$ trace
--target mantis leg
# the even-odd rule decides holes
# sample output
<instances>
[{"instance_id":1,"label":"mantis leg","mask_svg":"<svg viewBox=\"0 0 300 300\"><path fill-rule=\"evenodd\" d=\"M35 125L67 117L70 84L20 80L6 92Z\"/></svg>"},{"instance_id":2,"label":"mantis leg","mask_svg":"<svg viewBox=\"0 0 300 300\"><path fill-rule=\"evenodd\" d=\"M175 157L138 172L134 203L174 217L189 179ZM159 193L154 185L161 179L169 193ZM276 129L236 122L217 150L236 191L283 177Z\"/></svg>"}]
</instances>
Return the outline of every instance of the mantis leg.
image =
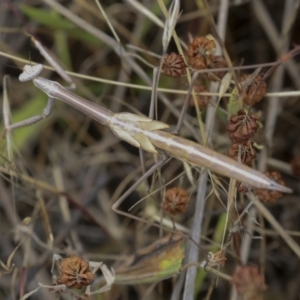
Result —
<instances>
[{"instance_id":1,"label":"mantis leg","mask_svg":"<svg viewBox=\"0 0 300 300\"><path fill-rule=\"evenodd\" d=\"M51 114L53 107L54 102L55 100L53 98L49 97L47 101L47 102L46 106L41 115L34 116L25 120L21 121L17 123L8 125L6 128L7 131L11 131L17 128L19 128L31 125L36 123L46 118Z\"/></svg>"},{"instance_id":2,"label":"mantis leg","mask_svg":"<svg viewBox=\"0 0 300 300\"><path fill-rule=\"evenodd\" d=\"M69 83L69 87L65 87L70 90L74 90L76 87L75 83L72 80L70 76L66 73L62 67L52 56L48 50L38 41L32 36L31 39L40 52L45 58L50 65L54 68L61 77ZM32 117L14 124L10 124L6 126L6 130L10 131L19 128L31 125L36 123L46 118L51 114L53 107L54 102L54 98L48 97L46 106L41 115L34 116ZM18 79L22 82L26 81L33 80L39 75L43 68L42 64L32 66L26 65L23 70L23 74L22 72Z\"/></svg>"}]
</instances>

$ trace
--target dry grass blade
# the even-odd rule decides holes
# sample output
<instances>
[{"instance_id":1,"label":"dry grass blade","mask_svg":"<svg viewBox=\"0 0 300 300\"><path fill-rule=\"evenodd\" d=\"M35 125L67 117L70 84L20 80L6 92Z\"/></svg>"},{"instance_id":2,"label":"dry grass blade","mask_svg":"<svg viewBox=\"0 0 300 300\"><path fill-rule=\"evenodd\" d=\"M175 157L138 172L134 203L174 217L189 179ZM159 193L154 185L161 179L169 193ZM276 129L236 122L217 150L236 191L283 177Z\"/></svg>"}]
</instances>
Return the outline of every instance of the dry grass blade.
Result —
<instances>
[{"instance_id":1,"label":"dry grass blade","mask_svg":"<svg viewBox=\"0 0 300 300\"><path fill-rule=\"evenodd\" d=\"M12 262L13 259L16 253L16 252L24 241L24 240L25 239L21 240L9 256L6 263L3 263L1 260L0 263L1 267L6 271L0 271L0 277L1 277L5 274L11 273L14 267L14 264Z\"/></svg>"},{"instance_id":2,"label":"dry grass blade","mask_svg":"<svg viewBox=\"0 0 300 300\"><path fill-rule=\"evenodd\" d=\"M126 0L126 2L133 6L138 12L148 17L151 21L158 26L163 27L164 27L164 23L154 14L148 9L139 2L135 0Z\"/></svg>"},{"instance_id":3,"label":"dry grass blade","mask_svg":"<svg viewBox=\"0 0 300 300\"><path fill-rule=\"evenodd\" d=\"M163 53L165 54L166 52L175 28L177 22L180 15L179 13L180 5L180 1L178 0L173 0L170 7L165 24L162 39Z\"/></svg>"}]
</instances>

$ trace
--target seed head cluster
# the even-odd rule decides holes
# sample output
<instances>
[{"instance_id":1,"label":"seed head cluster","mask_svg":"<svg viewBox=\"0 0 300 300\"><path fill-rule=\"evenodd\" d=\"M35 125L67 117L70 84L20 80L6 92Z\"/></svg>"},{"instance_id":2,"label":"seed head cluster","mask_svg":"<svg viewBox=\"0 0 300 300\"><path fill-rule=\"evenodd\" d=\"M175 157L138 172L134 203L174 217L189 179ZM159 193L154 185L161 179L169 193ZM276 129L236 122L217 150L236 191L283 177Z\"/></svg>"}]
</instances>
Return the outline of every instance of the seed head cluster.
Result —
<instances>
[{"instance_id":1,"label":"seed head cluster","mask_svg":"<svg viewBox=\"0 0 300 300\"><path fill-rule=\"evenodd\" d=\"M256 133L259 127L258 121L258 117L256 115L252 114L249 113L244 110L240 110L237 115L232 115L229 120L227 127L227 132L233 143L244 143L250 140Z\"/></svg>"},{"instance_id":2,"label":"seed head cluster","mask_svg":"<svg viewBox=\"0 0 300 300\"><path fill-rule=\"evenodd\" d=\"M243 96L243 101L248 105L253 105L261 101L265 95L266 93L266 89L267 85L266 84L264 80L263 82L263 76L260 74L256 75L252 80L250 74L243 74L240 79L241 81Z\"/></svg>"},{"instance_id":3,"label":"seed head cluster","mask_svg":"<svg viewBox=\"0 0 300 300\"><path fill-rule=\"evenodd\" d=\"M189 193L185 190L181 188L175 187L170 189L166 190L162 204L162 209L166 212L174 216L180 213L182 213L186 211L189 200Z\"/></svg>"},{"instance_id":4,"label":"seed head cluster","mask_svg":"<svg viewBox=\"0 0 300 300\"><path fill-rule=\"evenodd\" d=\"M257 266L240 266L235 272L232 278L232 283L243 300L263 300L263 293L267 288L264 276L260 272Z\"/></svg>"},{"instance_id":5,"label":"seed head cluster","mask_svg":"<svg viewBox=\"0 0 300 300\"><path fill-rule=\"evenodd\" d=\"M178 54L174 52L170 53L172 54L165 54L162 59L162 73L169 76L174 77L178 77L184 75L186 75L186 67L187 67L181 55Z\"/></svg>"},{"instance_id":6,"label":"seed head cluster","mask_svg":"<svg viewBox=\"0 0 300 300\"><path fill-rule=\"evenodd\" d=\"M73 288L80 289L91 284L94 278L94 274L90 271L89 267L89 263L81 258L82 257L73 256L68 258L64 258L61 263L60 270L60 276L58 279L58 284L65 284L67 288Z\"/></svg>"}]
</instances>

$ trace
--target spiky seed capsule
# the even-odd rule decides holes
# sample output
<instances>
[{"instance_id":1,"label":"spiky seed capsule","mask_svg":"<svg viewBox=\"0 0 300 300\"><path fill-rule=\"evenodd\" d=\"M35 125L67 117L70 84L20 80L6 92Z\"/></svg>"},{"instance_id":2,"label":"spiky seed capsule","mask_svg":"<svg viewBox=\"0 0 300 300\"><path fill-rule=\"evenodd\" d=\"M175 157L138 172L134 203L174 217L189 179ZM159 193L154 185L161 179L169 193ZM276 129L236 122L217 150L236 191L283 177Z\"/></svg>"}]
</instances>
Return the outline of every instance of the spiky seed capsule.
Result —
<instances>
[{"instance_id":1,"label":"spiky seed capsule","mask_svg":"<svg viewBox=\"0 0 300 300\"><path fill-rule=\"evenodd\" d=\"M267 288L263 274L261 274L257 266L240 266L235 272L232 278L232 284L235 286L238 293L244 300L263 300L262 294Z\"/></svg>"},{"instance_id":2,"label":"spiky seed capsule","mask_svg":"<svg viewBox=\"0 0 300 300\"><path fill-rule=\"evenodd\" d=\"M254 77L251 81L248 80L250 76L249 74L243 74L240 79L241 79L242 88L243 92L243 101L248 105L253 105L261 101L262 100L266 93L266 86L267 88L266 82L262 80L263 76L259 74Z\"/></svg>"},{"instance_id":3,"label":"spiky seed capsule","mask_svg":"<svg viewBox=\"0 0 300 300\"><path fill-rule=\"evenodd\" d=\"M60 270L60 275L58 279L58 284L65 284L69 288L73 288L80 289L85 286L87 286L91 284L94 278L94 274L90 271L89 267L89 263L81 258L82 257L73 256L69 258L64 258L61 263Z\"/></svg>"},{"instance_id":4,"label":"spiky seed capsule","mask_svg":"<svg viewBox=\"0 0 300 300\"><path fill-rule=\"evenodd\" d=\"M164 198L162 204L162 209L172 215L177 215L177 214L185 212L189 201L189 193L185 190L181 188L173 187L175 188L168 189L165 193Z\"/></svg>"},{"instance_id":5,"label":"spiky seed capsule","mask_svg":"<svg viewBox=\"0 0 300 300\"><path fill-rule=\"evenodd\" d=\"M250 139L254 136L257 131L259 127L259 125L257 121L259 117L253 114L249 114L243 110L239 110L237 115L233 115L231 116L227 126L227 132L233 143L242 143Z\"/></svg>"},{"instance_id":6,"label":"spiky seed capsule","mask_svg":"<svg viewBox=\"0 0 300 300\"><path fill-rule=\"evenodd\" d=\"M162 59L163 60L162 69L162 73L169 76L173 77L177 77L182 75L186 75L186 65L181 55L178 54L174 52L170 53L172 54L165 54Z\"/></svg>"},{"instance_id":7,"label":"spiky seed capsule","mask_svg":"<svg viewBox=\"0 0 300 300\"><path fill-rule=\"evenodd\" d=\"M212 51L216 49L216 44L214 40L209 39L205 37L197 37L189 44L187 54L189 58L189 62L192 68L197 69L206 69L208 66L212 61L212 54L211 56Z\"/></svg>"},{"instance_id":8,"label":"spiky seed capsule","mask_svg":"<svg viewBox=\"0 0 300 300\"><path fill-rule=\"evenodd\" d=\"M209 96L199 95L195 95L196 100L200 109L201 110L205 108L208 104L210 100L210 98ZM196 85L194 88L194 92L197 93L207 93L208 91L204 86L200 85ZM191 97L190 101L190 105L193 106L195 106L194 97Z\"/></svg>"},{"instance_id":9,"label":"spiky seed capsule","mask_svg":"<svg viewBox=\"0 0 300 300\"><path fill-rule=\"evenodd\" d=\"M282 192L273 190L261 189L254 189L255 194L257 195L262 202L271 202L273 203L278 202L276 201L283 196ZM282 179L281 173L277 171L273 171L275 172L264 172L265 175L276 182L281 185L286 186L285 182Z\"/></svg>"},{"instance_id":10,"label":"spiky seed capsule","mask_svg":"<svg viewBox=\"0 0 300 300\"><path fill-rule=\"evenodd\" d=\"M253 142L249 141L247 141L243 143L233 143L230 147L228 151L228 156L237 161L239 161L239 150L240 152L240 160L243 164L250 165L251 165L252 161L252 160L256 158L256 152L254 148L253 147Z\"/></svg>"},{"instance_id":11,"label":"spiky seed capsule","mask_svg":"<svg viewBox=\"0 0 300 300\"><path fill-rule=\"evenodd\" d=\"M215 69L219 68L219 69L228 67L225 59L221 56L212 56L211 59L212 57L211 63L206 67L209 69ZM218 81L222 79L225 75L227 71L215 71L217 72L208 73L207 76L210 81Z\"/></svg>"}]
</instances>

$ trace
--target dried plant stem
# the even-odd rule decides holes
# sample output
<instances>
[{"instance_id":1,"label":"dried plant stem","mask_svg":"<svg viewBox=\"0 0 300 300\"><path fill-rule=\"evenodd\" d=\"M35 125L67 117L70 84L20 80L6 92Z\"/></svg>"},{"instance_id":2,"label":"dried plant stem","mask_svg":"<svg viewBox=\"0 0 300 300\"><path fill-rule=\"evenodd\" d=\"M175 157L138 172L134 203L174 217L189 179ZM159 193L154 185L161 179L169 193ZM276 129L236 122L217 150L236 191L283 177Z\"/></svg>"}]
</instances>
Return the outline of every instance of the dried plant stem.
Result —
<instances>
[{"instance_id":1,"label":"dried plant stem","mask_svg":"<svg viewBox=\"0 0 300 300\"><path fill-rule=\"evenodd\" d=\"M193 239L200 243L201 231L203 219L204 206L206 197L207 184L208 174L205 170L201 175L198 185L197 196L194 218L192 224L191 231L191 235ZM185 285L184 289L183 300L194 300L195 284L197 269L195 268L189 268L187 271ZM229 1L223 0L220 4L218 18L218 25L217 30L220 38L224 40L226 28L227 21L227 17ZM205 125L207 129L212 130L213 126L214 114L215 110L213 106L208 106ZM187 256L187 261L190 262L194 261L198 261L198 255L199 251L195 244L190 243L189 248L190 246ZM212 91L216 91L218 86L214 86ZM205 6L208 7L208 6L205 0ZM216 99L212 100L216 102Z\"/></svg>"},{"instance_id":2,"label":"dried plant stem","mask_svg":"<svg viewBox=\"0 0 300 300\"><path fill-rule=\"evenodd\" d=\"M29 176L25 174L21 174L14 171L8 170L5 168L1 166L0 167L0 171L2 174L6 174L22 180L28 184L30 184L42 190L48 191L55 194L60 194L64 192L65 191L60 190L49 184L39 180L34 179L34 178Z\"/></svg>"}]
</instances>

